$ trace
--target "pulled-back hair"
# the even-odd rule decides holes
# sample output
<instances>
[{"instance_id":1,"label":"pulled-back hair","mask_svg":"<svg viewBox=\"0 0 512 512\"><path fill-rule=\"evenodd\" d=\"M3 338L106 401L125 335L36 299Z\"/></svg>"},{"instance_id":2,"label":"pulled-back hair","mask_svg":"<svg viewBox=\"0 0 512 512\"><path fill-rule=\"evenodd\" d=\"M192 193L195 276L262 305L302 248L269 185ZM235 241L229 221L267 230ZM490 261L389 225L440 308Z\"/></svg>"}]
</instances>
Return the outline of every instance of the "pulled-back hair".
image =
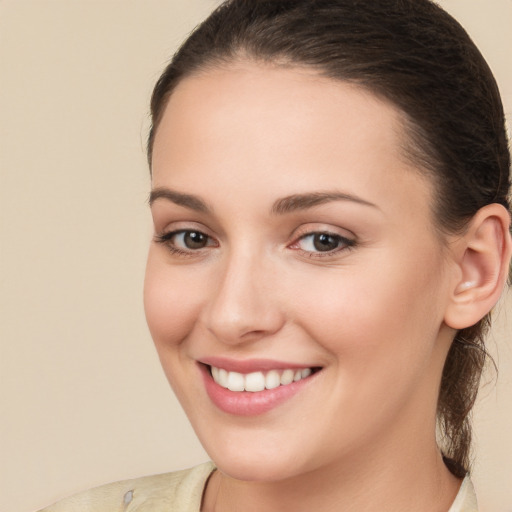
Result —
<instances>
[{"instance_id":1,"label":"pulled-back hair","mask_svg":"<svg viewBox=\"0 0 512 512\"><path fill-rule=\"evenodd\" d=\"M389 102L402 111L407 139L406 152L417 168L433 180L436 194L432 208L440 235L461 233L478 210L489 203L498 203L509 209L510 163L503 109L497 85L486 62L463 28L449 15L433 2L424 0L228 0L215 10L188 38L175 55L155 86L151 103L152 126L148 140L148 158L150 167L154 137L168 100L177 84L187 76L244 59L265 62L280 66L307 66L332 79L355 83ZM456 334L445 363L438 402L438 424L442 433L441 446L446 463L454 475L461 477L468 471L471 440L470 412L475 402L481 375L487 356L483 338L490 321L487 316L474 326L461 330Z\"/></svg>"}]
</instances>

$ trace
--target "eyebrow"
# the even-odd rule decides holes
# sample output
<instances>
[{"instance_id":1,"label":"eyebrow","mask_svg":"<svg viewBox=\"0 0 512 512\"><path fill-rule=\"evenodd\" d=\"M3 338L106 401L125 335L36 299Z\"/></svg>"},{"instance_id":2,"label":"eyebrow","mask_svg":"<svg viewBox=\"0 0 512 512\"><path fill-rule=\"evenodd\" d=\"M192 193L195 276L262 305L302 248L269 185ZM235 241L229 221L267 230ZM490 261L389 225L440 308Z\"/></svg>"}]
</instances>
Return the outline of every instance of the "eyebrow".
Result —
<instances>
[{"instance_id":1,"label":"eyebrow","mask_svg":"<svg viewBox=\"0 0 512 512\"><path fill-rule=\"evenodd\" d=\"M336 201L348 201L378 209L378 206L355 195L339 192L309 192L311 193L295 194L281 198L275 201L271 209L272 214L282 215L296 211L305 210L326 203ZM212 209L202 199L195 195L183 193L163 187L159 187L151 191L149 198L149 203L150 207L157 199L165 199L176 204L201 213L212 213Z\"/></svg>"},{"instance_id":2,"label":"eyebrow","mask_svg":"<svg viewBox=\"0 0 512 512\"><path fill-rule=\"evenodd\" d=\"M379 209L378 206L355 195L339 192L311 192L313 193L295 194L279 199L273 204L271 211L274 214L284 214L300 210L303 210L311 208L315 206L335 201L348 201Z\"/></svg>"},{"instance_id":3,"label":"eyebrow","mask_svg":"<svg viewBox=\"0 0 512 512\"><path fill-rule=\"evenodd\" d=\"M152 190L149 197L149 203L150 207L157 199L166 199L176 204L201 213L211 213L211 209L203 200L196 196L189 194L178 192L164 187L160 187Z\"/></svg>"}]
</instances>

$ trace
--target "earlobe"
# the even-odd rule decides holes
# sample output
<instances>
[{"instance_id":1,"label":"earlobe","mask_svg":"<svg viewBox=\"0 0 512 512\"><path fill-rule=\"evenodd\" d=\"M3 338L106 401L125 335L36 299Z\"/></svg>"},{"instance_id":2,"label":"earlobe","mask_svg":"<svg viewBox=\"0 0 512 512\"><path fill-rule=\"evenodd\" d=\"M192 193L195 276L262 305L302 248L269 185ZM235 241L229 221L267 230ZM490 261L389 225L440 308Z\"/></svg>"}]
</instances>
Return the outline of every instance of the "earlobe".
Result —
<instances>
[{"instance_id":1,"label":"earlobe","mask_svg":"<svg viewBox=\"0 0 512 512\"><path fill-rule=\"evenodd\" d=\"M510 216L508 212L501 204L491 204L480 209L471 221L468 230L458 242L457 263L458 268L457 279L452 286L450 301L445 314L445 323L455 329L461 329L472 326L485 316L496 303L501 295L507 278L512 248L510 232Z\"/></svg>"}]
</instances>

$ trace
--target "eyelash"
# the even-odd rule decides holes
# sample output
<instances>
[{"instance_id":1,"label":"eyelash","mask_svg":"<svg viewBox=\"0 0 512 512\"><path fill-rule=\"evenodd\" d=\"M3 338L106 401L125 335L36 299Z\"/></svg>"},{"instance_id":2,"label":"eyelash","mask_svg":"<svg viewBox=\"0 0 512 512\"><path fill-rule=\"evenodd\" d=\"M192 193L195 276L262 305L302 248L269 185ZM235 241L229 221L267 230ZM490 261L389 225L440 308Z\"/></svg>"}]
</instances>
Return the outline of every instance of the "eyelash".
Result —
<instances>
[{"instance_id":1,"label":"eyelash","mask_svg":"<svg viewBox=\"0 0 512 512\"><path fill-rule=\"evenodd\" d=\"M347 238L341 235L327 231L311 231L302 235L294 242L289 247L297 246L299 242L311 237L314 237L320 235L325 235L334 238L339 246L334 249L327 251L308 251L298 248L296 249L305 256L311 258L323 258L335 255L339 253L353 249L356 245L356 240Z\"/></svg>"},{"instance_id":2,"label":"eyelash","mask_svg":"<svg viewBox=\"0 0 512 512\"><path fill-rule=\"evenodd\" d=\"M343 251L351 250L357 246L356 240L347 238L335 233L324 231L312 231L304 234L297 238L293 243L288 246L299 252L303 255L311 259L328 257ZM165 245L170 252L175 255L185 257L194 257L202 248L185 250L178 247L172 243L173 238L178 235L182 235L194 233L204 236L209 240L214 240L210 236L198 230L188 229L182 229L155 235L155 242ZM309 237L313 237L316 235L326 235L335 239L342 246L328 251L308 251L298 248L294 248L299 242ZM205 248L210 247L206 244ZM217 244L212 247L218 247Z\"/></svg>"},{"instance_id":3,"label":"eyelash","mask_svg":"<svg viewBox=\"0 0 512 512\"><path fill-rule=\"evenodd\" d=\"M202 235L206 237L207 239L212 240L212 237L211 237L199 230L189 229L181 229L173 231L156 235L155 240L157 243L165 245L166 247L172 254L180 256L187 257L195 256L201 249L193 249L185 250L178 247L172 243L173 238L178 235L190 233L194 233Z\"/></svg>"}]
</instances>

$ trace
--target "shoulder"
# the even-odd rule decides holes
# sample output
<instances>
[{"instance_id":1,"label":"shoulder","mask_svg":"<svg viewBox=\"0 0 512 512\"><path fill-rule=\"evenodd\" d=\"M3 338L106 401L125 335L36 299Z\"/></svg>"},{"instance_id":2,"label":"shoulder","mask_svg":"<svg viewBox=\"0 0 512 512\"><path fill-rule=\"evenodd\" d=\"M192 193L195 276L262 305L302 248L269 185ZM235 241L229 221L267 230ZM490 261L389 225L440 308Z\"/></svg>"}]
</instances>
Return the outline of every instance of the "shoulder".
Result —
<instances>
[{"instance_id":1,"label":"shoulder","mask_svg":"<svg viewBox=\"0 0 512 512\"><path fill-rule=\"evenodd\" d=\"M215 468L213 463L209 462L190 469L117 482L105 485L74 495L38 512L155 512L175 510L195 512L199 511L204 487L208 478Z\"/></svg>"}]
</instances>

